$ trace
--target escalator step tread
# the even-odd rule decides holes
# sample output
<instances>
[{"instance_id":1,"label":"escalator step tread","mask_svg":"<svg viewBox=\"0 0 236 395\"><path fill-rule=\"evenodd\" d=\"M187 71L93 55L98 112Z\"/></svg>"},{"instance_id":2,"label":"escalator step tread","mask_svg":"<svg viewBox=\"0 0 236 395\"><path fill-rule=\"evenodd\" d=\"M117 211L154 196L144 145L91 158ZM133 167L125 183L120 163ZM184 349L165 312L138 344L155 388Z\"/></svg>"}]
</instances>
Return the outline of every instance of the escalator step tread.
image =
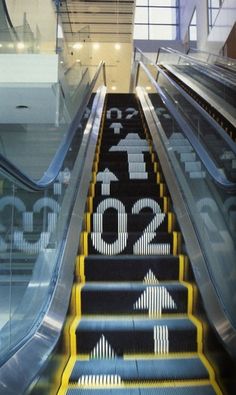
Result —
<instances>
[{"instance_id":1,"label":"escalator step tread","mask_svg":"<svg viewBox=\"0 0 236 395\"><path fill-rule=\"evenodd\" d=\"M120 376L121 380L128 381L160 381L177 380L208 379L209 375L204 365L200 359L196 357L190 358L162 359L147 359L125 360L121 358L116 358L111 360L107 359L102 359L98 361L93 359L86 361L81 360L76 362L72 371L70 378L70 382L77 382L84 375L115 375Z\"/></svg>"},{"instance_id":2,"label":"escalator step tread","mask_svg":"<svg viewBox=\"0 0 236 395\"><path fill-rule=\"evenodd\" d=\"M182 385L181 386L169 387L164 386L162 387L148 388L150 387L142 388L106 388L98 389L78 388L80 387L74 388L69 388L65 395L94 395L92 394L101 395L145 395L204 395L217 395L213 388L209 385L202 385L198 384L196 385L189 385L186 387Z\"/></svg>"}]
</instances>

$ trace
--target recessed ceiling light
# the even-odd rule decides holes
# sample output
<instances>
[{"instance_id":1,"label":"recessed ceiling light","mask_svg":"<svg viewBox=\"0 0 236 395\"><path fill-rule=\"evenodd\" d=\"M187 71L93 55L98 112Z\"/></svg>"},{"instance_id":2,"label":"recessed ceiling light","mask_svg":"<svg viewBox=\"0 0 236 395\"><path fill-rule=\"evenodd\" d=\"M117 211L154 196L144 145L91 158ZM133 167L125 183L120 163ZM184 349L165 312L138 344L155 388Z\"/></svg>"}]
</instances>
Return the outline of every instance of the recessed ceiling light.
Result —
<instances>
[{"instance_id":1,"label":"recessed ceiling light","mask_svg":"<svg viewBox=\"0 0 236 395\"><path fill-rule=\"evenodd\" d=\"M98 43L94 43L93 46L93 48L97 50L98 49L100 48L100 44Z\"/></svg>"},{"instance_id":2,"label":"recessed ceiling light","mask_svg":"<svg viewBox=\"0 0 236 395\"><path fill-rule=\"evenodd\" d=\"M146 86L146 90L149 91L151 90L151 87L150 86Z\"/></svg>"},{"instance_id":3,"label":"recessed ceiling light","mask_svg":"<svg viewBox=\"0 0 236 395\"><path fill-rule=\"evenodd\" d=\"M111 88L111 90L115 91L117 88L117 87L113 85Z\"/></svg>"},{"instance_id":4,"label":"recessed ceiling light","mask_svg":"<svg viewBox=\"0 0 236 395\"><path fill-rule=\"evenodd\" d=\"M25 44L22 42L18 42L17 44L17 48L20 49L24 49L25 48Z\"/></svg>"},{"instance_id":5,"label":"recessed ceiling light","mask_svg":"<svg viewBox=\"0 0 236 395\"><path fill-rule=\"evenodd\" d=\"M78 42L74 44L73 43L73 48L76 49L82 49L83 48L83 44L82 43L78 43Z\"/></svg>"},{"instance_id":6,"label":"recessed ceiling light","mask_svg":"<svg viewBox=\"0 0 236 395\"><path fill-rule=\"evenodd\" d=\"M117 43L115 45L115 49L118 50L122 49L121 48L121 44Z\"/></svg>"}]
</instances>

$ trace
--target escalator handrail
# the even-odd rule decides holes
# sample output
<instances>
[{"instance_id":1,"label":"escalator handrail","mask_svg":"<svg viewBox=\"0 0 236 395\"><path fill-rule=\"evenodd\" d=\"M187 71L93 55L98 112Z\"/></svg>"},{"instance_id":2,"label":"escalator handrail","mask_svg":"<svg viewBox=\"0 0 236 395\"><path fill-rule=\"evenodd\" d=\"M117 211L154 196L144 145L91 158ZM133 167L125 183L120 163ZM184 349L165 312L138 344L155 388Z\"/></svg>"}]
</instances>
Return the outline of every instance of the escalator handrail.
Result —
<instances>
[{"instance_id":1,"label":"escalator handrail","mask_svg":"<svg viewBox=\"0 0 236 395\"><path fill-rule=\"evenodd\" d=\"M81 111L78 111L86 105L93 91L95 85L101 72L102 72L104 85L106 86L106 81L105 62L101 61L99 64L95 74L90 84L90 87L88 92L84 98L80 107L72 122L66 135L55 154L49 166L42 177L37 181L28 176L4 156L0 153L0 169L7 177L16 182L28 190L33 191L40 191L45 190L54 182L58 175L67 153L78 124L78 119L81 115Z\"/></svg>"},{"instance_id":2,"label":"escalator handrail","mask_svg":"<svg viewBox=\"0 0 236 395\"><path fill-rule=\"evenodd\" d=\"M207 171L219 186L230 191L236 191L236 184L228 180L219 170L209 155L207 151L199 142L196 137L191 128L182 116L176 109L174 105L169 98L163 91L157 83L145 65L140 60L139 66L143 69L150 81L154 86L160 95L163 101L168 109L173 115L176 120L180 125L182 130L186 137L189 141L198 155L205 167ZM165 73L157 66L155 65L159 72L163 73L164 77L166 77ZM173 82L170 80L171 84Z\"/></svg>"},{"instance_id":3,"label":"escalator handrail","mask_svg":"<svg viewBox=\"0 0 236 395\"><path fill-rule=\"evenodd\" d=\"M159 55L161 51L164 51L168 53L174 54L180 57L181 57L189 62L194 63L194 67L200 71L206 72L205 68L208 67L207 70L207 74L211 76L213 78L234 88L236 84L236 80L232 77L232 73L228 78L222 72L222 68L221 70L218 66L212 65L210 70L209 65L208 63L203 61L197 60L189 55L187 55L171 48L160 47L157 54L156 63L157 63Z\"/></svg>"}]
</instances>

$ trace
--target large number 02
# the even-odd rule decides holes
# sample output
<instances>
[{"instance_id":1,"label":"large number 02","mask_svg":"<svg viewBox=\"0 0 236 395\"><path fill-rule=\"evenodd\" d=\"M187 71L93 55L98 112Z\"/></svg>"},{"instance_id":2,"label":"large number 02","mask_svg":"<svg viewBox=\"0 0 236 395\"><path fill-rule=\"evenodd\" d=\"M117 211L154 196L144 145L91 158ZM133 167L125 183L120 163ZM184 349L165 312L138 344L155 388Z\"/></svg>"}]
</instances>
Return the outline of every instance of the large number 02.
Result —
<instances>
[{"instance_id":1,"label":"large number 02","mask_svg":"<svg viewBox=\"0 0 236 395\"><path fill-rule=\"evenodd\" d=\"M132 214L139 214L141 210L148 207L152 210L155 216L150 223L144 230L142 235L135 243L133 247L133 253L136 255L142 255L163 254L163 252L168 253L165 249L168 249L168 244L159 243L151 244L151 241L156 237L156 231L163 221L165 217L165 213L161 213L161 209L158 203L152 199L148 198L143 198L145 199L141 199L135 203L132 209Z\"/></svg>"},{"instance_id":2,"label":"large number 02","mask_svg":"<svg viewBox=\"0 0 236 395\"><path fill-rule=\"evenodd\" d=\"M127 228L127 216L126 212L125 207L122 202L117 199L109 198L104 200L98 205L97 209L97 213L94 217L94 232L96 233L91 233L91 238L94 246L100 254L110 255L114 255L118 254L124 250L127 244L128 237ZM112 243L108 243L102 239L103 225L103 215L106 210L111 208L117 209L118 215L118 226L117 233L118 231L118 236L117 240Z\"/></svg>"},{"instance_id":3,"label":"large number 02","mask_svg":"<svg viewBox=\"0 0 236 395\"><path fill-rule=\"evenodd\" d=\"M91 234L92 241L94 246L101 254L112 255L119 254L125 249L128 240L127 225L127 215L123 203L117 199L109 198L102 201L97 208L97 213L94 219L94 233ZM138 200L133 206L131 214L139 214L142 209L149 208L154 212L155 216L150 223L145 229L142 235L135 243L133 247L133 252L135 255L148 254L168 254L170 249L169 244L159 244L161 243L150 244L156 235L156 231L165 218L165 214L161 213L161 209L158 203L152 199L148 198ZM103 214L108 208L113 208L117 210L118 214L118 237L116 241L112 243L107 243L102 239L103 225Z\"/></svg>"}]
</instances>

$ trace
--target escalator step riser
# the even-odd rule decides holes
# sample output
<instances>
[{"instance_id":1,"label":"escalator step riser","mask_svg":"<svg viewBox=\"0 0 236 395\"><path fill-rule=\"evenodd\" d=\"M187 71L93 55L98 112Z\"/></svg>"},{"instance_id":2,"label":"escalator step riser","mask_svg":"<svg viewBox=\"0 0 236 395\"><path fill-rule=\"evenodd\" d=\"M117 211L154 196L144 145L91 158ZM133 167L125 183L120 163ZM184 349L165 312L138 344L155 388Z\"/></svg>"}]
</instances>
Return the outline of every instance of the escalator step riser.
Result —
<instances>
[{"instance_id":1,"label":"escalator step riser","mask_svg":"<svg viewBox=\"0 0 236 395\"><path fill-rule=\"evenodd\" d=\"M83 232L82 236L82 248L81 253L85 255L90 254L115 255L121 254L128 255L126 254L143 255L175 255L178 253L179 247L178 241L176 241L176 233L169 234L165 233L160 233L156 234L156 232L130 233L125 232L121 233L106 233L92 232L88 234Z\"/></svg>"},{"instance_id":2,"label":"escalator step riser","mask_svg":"<svg viewBox=\"0 0 236 395\"><path fill-rule=\"evenodd\" d=\"M119 162L117 163L124 162L126 163L131 162L140 162L140 158L143 163L150 163L155 160L157 162L157 158L155 154L152 155L150 152L139 152L140 151L141 150L137 150L138 152L129 153L129 159L126 152L100 152L99 157L99 161L104 162Z\"/></svg>"},{"instance_id":3,"label":"escalator step riser","mask_svg":"<svg viewBox=\"0 0 236 395\"><path fill-rule=\"evenodd\" d=\"M188 304L188 289L180 285L172 286L168 285L162 286L150 286L140 285L135 287L134 285L129 287L122 285L110 284L106 287L101 285L93 286L86 284L81 291L81 308L82 314L91 314L95 315L100 314L110 315L123 314L143 314L150 317L161 317L162 314L178 314L187 312ZM109 299L109 305L107 302Z\"/></svg>"},{"instance_id":4,"label":"escalator step riser","mask_svg":"<svg viewBox=\"0 0 236 395\"><path fill-rule=\"evenodd\" d=\"M114 232L114 229L119 229L119 232L142 232L150 227L154 231L168 232L169 233L173 231L174 218L172 214L167 215L163 213L151 214L131 214L121 213L109 214L109 209L103 214L98 214L98 213L87 216L86 221L88 227L87 231L104 233L108 232ZM112 210L113 212L116 210Z\"/></svg>"},{"instance_id":5,"label":"escalator step riser","mask_svg":"<svg viewBox=\"0 0 236 395\"><path fill-rule=\"evenodd\" d=\"M128 183L124 183L114 182L105 184L105 183L96 184L94 187L94 196L98 197L98 196L102 195L114 197L118 198L121 197L137 196L137 199L141 195L149 198L153 196L162 197L163 195L163 186L165 185L160 186L160 184L154 184L145 183L142 181L137 181L135 180Z\"/></svg>"},{"instance_id":6,"label":"escalator step riser","mask_svg":"<svg viewBox=\"0 0 236 395\"><path fill-rule=\"evenodd\" d=\"M180 353L197 352L196 335L196 328L189 320L169 320L141 321L139 322L130 320L114 321L100 321L96 320L84 321L82 320L77 327L76 334L77 354L86 354L93 358L107 358L111 355L122 357L125 354L141 354L166 355L170 353Z\"/></svg>"},{"instance_id":7,"label":"escalator step riser","mask_svg":"<svg viewBox=\"0 0 236 395\"><path fill-rule=\"evenodd\" d=\"M130 181L138 181L140 180L145 181L149 183L153 183L154 184L158 182L158 177L156 176L158 175L153 172L142 171L138 171L134 168L130 169L130 171L121 172L120 169L116 169L116 170L112 172L110 168L109 169L105 168L106 169L101 170L101 172L98 172L96 176L96 182L99 186L99 183L110 183L109 178L110 177L114 175L115 175L116 179L114 182L121 183L127 183ZM102 182L98 179L102 176L104 181Z\"/></svg>"},{"instance_id":8,"label":"escalator step riser","mask_svg":"<svg viewBox=\"0 0 236 395\"><path fill-rule=\"evenodd\" d=\"M125 207L125 212L128 214L134 211L134 205L139 204L136 202L143 202L142 209L140 209L142 213L150 213L150 205L155 207L156 206L158 207L158 211L163 213L163 212L167 213L169 206L169 199L166 197L159 197L150 194L148 198L140 194L139 197L132 196L126 197L119 197L118 201ZM96 212L100 212L98 207L101 207L101 203L105 200L103 196L96 196L96 197L88 199L88 211L96 213ZM107 203L108 208L111 203L113 208L112 200L108 198Z\"/></svg>"},{"instance_id":9,"label":"escalator step riser","mask_svg":"<svg viewBox=\"0 0 236 395\"><path fill-rule=\"evenodd\" d=\"M127 256L123 257L122 255L111 257L106 257L97 255L93 256L87 256L84 261L84 272L86 281L115 281L119 282L126 281L136 281L140 282L153 283L161 281L174 280L179 280L179 258L171 256L136 256L135 258L132 256Z\"/></svg>"},{"instance_id":10,"label":"escalator step riser","mask_svg":"<svg viewBox=\"0 0 236 395\"><path fill-rule=\"evenodd\" d=\"M143 171L144 168L146 172L151 173L158 170L159 165L157 162L155 165L155 169L154 167L154 163L150 161L148 162L143 163L137 162L133 162L129 164L128 161L122 162L117 163L116 161L104 162L106 161L99 160L96 169L97 172L103 171L108 168L110 171L115 173L118 172L129 172L130 167L136 171Z\"/></svg>"}]
</instances>

